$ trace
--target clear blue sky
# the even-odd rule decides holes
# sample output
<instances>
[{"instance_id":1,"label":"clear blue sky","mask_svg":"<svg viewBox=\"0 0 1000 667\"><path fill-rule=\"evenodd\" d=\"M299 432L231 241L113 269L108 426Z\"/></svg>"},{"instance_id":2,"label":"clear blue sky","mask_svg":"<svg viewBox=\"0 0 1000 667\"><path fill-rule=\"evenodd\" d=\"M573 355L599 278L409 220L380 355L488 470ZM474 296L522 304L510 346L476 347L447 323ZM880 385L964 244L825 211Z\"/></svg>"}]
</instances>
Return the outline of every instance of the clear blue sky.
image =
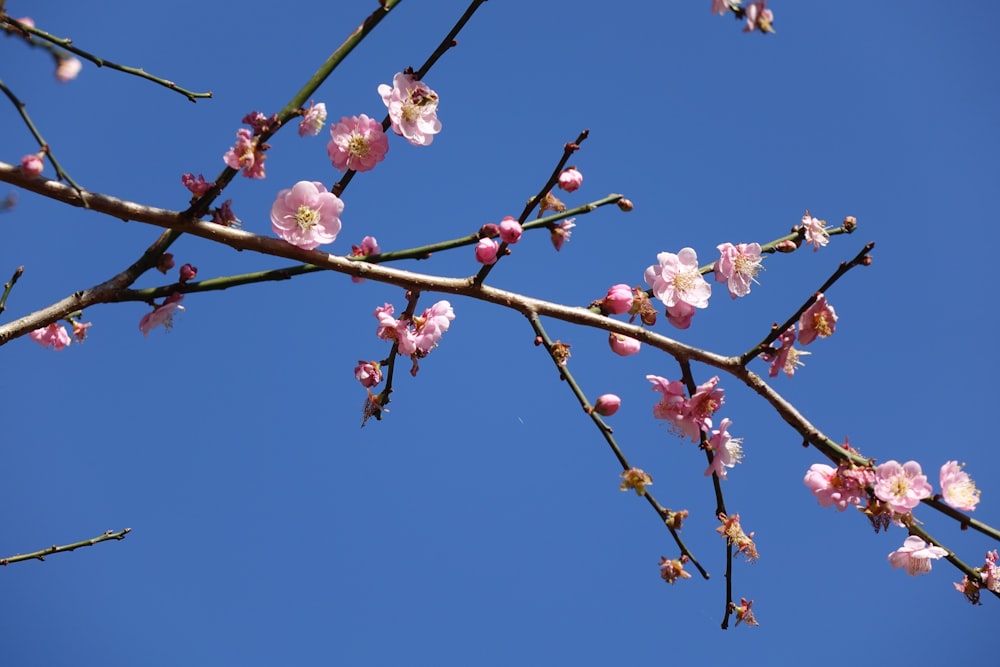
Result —
<instances>
[{"instance_id":1,"label":"clear blue sky","mask_svg":"<svg viewBox=\"0 0 1000 667\"><path fill-rule=\"evenodd\" d=\"M800 480L818 458L757 397L724 377L732 434L744 438L746 460L724 484L728 504L757 535L760 562L735 567L735 595L754 599L760 628L723 631L724 561L703 454L652 419L648 373L677 378L677 363L649 349L627 360L612 356L602 334L551 322L551 335L573 344L572 368L590 396L613 390L625 403L610 421L629 458L652 474L660 502L692 513L683 535L713 576L669 586L658 579L657 562L676 549L643 500L617 491L617 463L515 313L455 298L456 321L415 379L401 374L386 420L359 429L363 393L351 374L357 361L386 355L370 312L385 301L403 305L402 290L326 274L190 297L172 332L138 333L141 303L90 308L91 337L58 355L22 338L3 347L1 557L131 526L128 540L0 569L0 665L606 665L625 660L639 664L842 664L846 656L874 664L894 659L960 663L990 657L997 600L973 609L950 585L961 577L942 560L928 577L910 578L885 561L906 535L900 528L876 536L862 515L820 508ZM491 284L571 304L587 304L618 282L638 284L657 253L692 246L707 263L719 242L765 242L786 232L808 210L832 223L854 214L860 230L819 251L770 258L750 297L733 303L720 285L689 331L658 330L724 354L740 353L786 317L843 261L874 239L874 266L853 272L827 295L841 317L836 335L813 345L804 370L774 385L824 431L881 460L919 460L937 488L937 468L948 459L963 460L983 491L977 517L1000 524L992 418L997 398L993 266L1000 93L996 85L998 9L985 3L774 2L777 36L743 35L734 19L709 15L710 0L670 3L548 3L494 0L484 6L426 80L440 94L443 131L427 149L392 138L388 159L349 187L337 254L371 233L387 251L463 235L519 211L548 175L566 142L588 127L591 137L573 160L586 177L582 189L564 199L573 206L620 191L636 203L629 216L611 208L580 218L571 242L557 255L543 234L528 235L490 277ZM376 3L243 3L237 13L219 3L9 2L8 11L114 61L140 67L216 97L196 104L145 81L87 64L76 81L60 86L44 53L0 39L0 78L18 94L69 173L89 189L172 209L184 209L183 171L215 176L246 112L276 112ZM0 215L0 278L26 265L3 318L14 318L105 279L138 257L159 230L64 207L23 192L16 210ZM465 7L463 1L405 1L316 94L332 116L385 113L375 87L408 65L418 67ZM300 180L335 180L325 149L328 134L301 140L291 127L272 139L265 181L236 180L226 193L247 230L269 235L268 212L276 192ZM172 250L207 279L287 264L185 237ZM923 510L927 529L977 566L991 543ZM0 105L3 161L15 162L35 146L10 105ZM470 248L410 267L460 277L476 271ZM139 286L166 284L157 273Z\"/></svg>"}]
</instances>

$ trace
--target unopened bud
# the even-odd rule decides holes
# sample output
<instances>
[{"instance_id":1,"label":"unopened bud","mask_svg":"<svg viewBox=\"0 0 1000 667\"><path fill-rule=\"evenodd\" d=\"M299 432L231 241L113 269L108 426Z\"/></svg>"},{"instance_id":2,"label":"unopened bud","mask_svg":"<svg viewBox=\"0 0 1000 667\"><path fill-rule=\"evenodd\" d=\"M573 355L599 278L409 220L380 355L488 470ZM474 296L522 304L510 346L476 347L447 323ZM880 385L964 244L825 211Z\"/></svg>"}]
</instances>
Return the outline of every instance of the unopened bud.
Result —
<instances>
[{"instance_id":1,"label":"unopened bud","mask_svg":"<svg viewBox=\"0 0 1000 667\"><path fill-rule=\"evenodd\" d=\"M634 206L632 201L626 198L618 199L617 205L621 211L626 212L630 212L633 210Z\"/></svg>"},{"instance_id":2,"label":"unopened bud","mask_svg":"<svg viewBox=\"0 0 1000 667\"><path fill-rule=\"evenodd\" d=\"M855 230L857 226L857 222L855 216L846 216L842 224L844 230L849 233Z\"/></svg>"},{"instance_id":3,"label":"unopened bud","mask_svg":"<svg viewBox=\"0 0 1000 667\"><path fill-rule=\"evenodd\" d=\"M798 246L794 241L790 240L780 241L777 245L776 243L775 249L777 252L788 253L794 252Z\"/></svg>"},{"instance_id":4,"label":"unopened bud","mask_svg":"<svg viewBox=\"0 0 1000 667\"><path fill-rule=\"evenodd\" d=\"M611 394L604 394L597 399L594 405L594 411L603 416L610 416L615 414L618 410L621 404L621 399L617 395Z\"/></svg>"},{"instance_id":5,"label":"unopened bud","mask_svg":"<svg viewBox=\"0 0 1000 667\"><path fill-rule=\"evenodd\" d=\"M194 279L197 275L197 268L186 262L179 270L179 282L183 283Z\"/></svg>"},{"instance_id":6,"label":"unopened bud","mask_svg":"<svg viewBox=\"0 0 1000 667\"><path fill-rule=\"evenodd\" d=\"M159 257L156 269L164 274L165 274L175 266L174 257L172 253L164 253Z\"/></svg>"}]
</instances>

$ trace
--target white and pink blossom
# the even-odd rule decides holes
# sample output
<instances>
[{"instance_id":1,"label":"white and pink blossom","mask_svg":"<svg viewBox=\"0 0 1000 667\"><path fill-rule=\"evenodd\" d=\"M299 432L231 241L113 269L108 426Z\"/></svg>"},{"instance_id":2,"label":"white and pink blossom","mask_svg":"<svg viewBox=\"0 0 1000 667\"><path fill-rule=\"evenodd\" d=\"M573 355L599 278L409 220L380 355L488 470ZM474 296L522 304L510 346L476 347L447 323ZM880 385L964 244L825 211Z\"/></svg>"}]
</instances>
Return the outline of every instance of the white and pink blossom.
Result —
<instances>
[{"instance_id":1,"label":"white and pink blossom","mask_svg":"<svg viewBox=\"0 0 1000 667\"><path fill-rule=\"evenodd\" d=\"M918 505L921 500L930 496L932 492L932 488L923 474L919 462L911 461L901 464L893 459L881 464L876 468L875 477L874 493L877 498L887 504L896 514L907 514Z\"/></svg>"},{"instance_id":2,"label":"white and pink blossom","mask_svg":"<svg viewBox=\"0 0 1000 667\"><path fill-rule=\"evenodd\" d=\"M322 244L327 244L334 241L341 229L340 215L344 208L343 202L335 195L326 190L325 186L320 182L299 181L292 188L281 190L278 194L271 210L272 228L276 235L295 246L305 249L313 249Z\"/></svg>"},{"instance_id":3,"label":"white and pink blossom","mask_svg":"<svg viewBox=\"0 0 1000 667\"><path fill-rule=\"evenodd\" d=\"M728 428L732 423L730 419L724 418L720 423L720 428L713 431L709 443L709 448L714 454L712 461L704 474L708 476L714 473L721 479L726 479L727 475L726 468L732 468L743 460L742 438L732 438L728 432Z\"/></svg>"},{"instance_id":4,"label":"white and pink blossom","mask_svg":"<svg viewBox=\"0 0 1000 667\"><path fill-rule=\"evenodd\" d=\"M929 545L918 537L912 535L906 538L902 547L889 554L888 558L893 568L904 568L908 575L915 576L930 573L932 566L931 561L942 558L949 553L941 547Z\"/></svg>"},{"instance_id":5,"label":"white and pink blossom","mask_svg":"<svg viewBox=\"0 0 1000 667\"><path fill-rule=\"evenodd\" d=\"M826 298L822 293L818 293L816 300L803 314L800 319L798 341L803 345L809 345L816 337L825 338L834 333L838 317L832 306L827 302Z\"/></svg>"},{"instance_id":6,"label":"white and pink blossom","mask_svg":"<svg viewBox=\"0 0 1000 667\"><path fill-rule=\"evenodd\" d=\"M72 340L67 330L63 325L56 323L52 323L47 326L32 331L28 334L30 339L44 347L58 351L62 350L71 344Z\"/></svg>"},{"instance_id":7,"label":"white and pink blossom","mask_svg":"<svg viewBox=\"0 0 1000 667\"><path fill-rule=\"evenodd\" d=\"M647 268L644 275L645 282L652 288L654 295L669 308L683 302L695 308L707 308L712 286L705 281L699 270L696 252L691 248L683 248L677 254L662 252L657 255L657 264Z\"/></svg>"},{"instance_id":8,"label":"white and pink blossom","mask_svg":"<svg viewBox=\"0 0 1000 667\"><path fill-rule=\"evenodd\" d=\"M321 130L327 118L327 112L325 103L312 103L311 101L309 108L305 110L302 120L299 125L298 130L299 137L303 137L307 135L316 136Z\"/></svg>"},{"instance_id":9,"label":"white and pink blossom","mask_svg":"<svg viewBox=\"0 0 1000 667\"><path fill-rule=\"evenodd\" d=\"M557 184L559 188L567 192L574 192L580 187L583 181L583 176L581 172L574 167L570 167L560 173Z\"/></svg>"},{"instance_id":10,"label":"white and pink blossom","mask_svg":"<svg viewBox=\"0 0 1000 667\"><path fill-rule=\"evenodd\" d=\"M941 467L939 479L942 490L943 499L950 506L960 510L973 511L980 500L980 491L972 480L957 461L948 461Z\"/></svg>"},{"instance_id":11,"label":"white and pink blossom","mask_svg":"<svg viewBox=\"0 0 1000 667\"><path fill-rule=\"evenodd\" d=\"M394 77L392 87L382 84L378 86L378 92L387 107L393 131L407 139L412 145L423 146L430 145L435 135L441 131L441 122L437 119L438 95L423 82L414 79L411 74L397 73Z\"/></svg>"},{"instance_id":12,"label":"white and pink blossom","mask_svg":"<svg viewBox=\"0 0 1000 667\"><path fill-rule=\"evenodd\" d=\"M349 170L360 172L372 170L378 162L383 161L389 149L388 139L383 130L380 122L363 114L359 116L341 118L340 122L330 127L331 140L327 145L327 151L334 167L342 172Z\"/></svg>"},{"instance_id":13,"label":"white and pink blossom","mask_svg":"<svg viewBox=\"0 0 1000 667\"><path fill-rule=\"evenodd\" d=\"M727 242L716 246L720 253L720 259L716 261L714 268L716 281L727 283L728 290L732 298L743 297L750 293L751 286L761 268L761 247L759 243L741 244L736 245Z\"/></svg>"}]
</instances>

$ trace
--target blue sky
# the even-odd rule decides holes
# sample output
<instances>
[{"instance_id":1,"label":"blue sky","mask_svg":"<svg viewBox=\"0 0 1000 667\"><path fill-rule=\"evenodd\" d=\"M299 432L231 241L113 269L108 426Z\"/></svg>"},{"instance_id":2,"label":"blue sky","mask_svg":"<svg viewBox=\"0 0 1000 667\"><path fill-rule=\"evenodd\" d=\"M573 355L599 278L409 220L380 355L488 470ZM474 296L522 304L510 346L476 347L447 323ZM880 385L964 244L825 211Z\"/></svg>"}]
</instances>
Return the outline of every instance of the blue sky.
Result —
<instances>
[{"instance_id":1,"label":"blue sky","mask_svg":"<svg viewBox=\"0 0 1000 667\"><path fill-rule=\"evenodd\" d=\"M625 403L610 422L630 461L652 473L660 502L692 512L682 534L713 577L667 585L658 579L657 561L676 549L643 500L617 490L618 465L515 313L453 298L457 319L415 379L401 373L386 420L359 429L363 393L351 374L357 361L386 355L370 312L386 301L404 305L401 289L317 273L293 280L189 297L173 331L143 338L135 326L148 307L133 303L90 308L87 343L54 354L23 338L4 345L2 556L132 527L126 540L0 570L0 665L69 664L603 665L616 661L833 665L849 657L964 661L987 657L997 600L973 609L950 586L961 577L944 562L919 579L890 568L885 557L903 542L901 528L876 536L862 516L819 507L800 479L819 458L759 398L723 377L732 434L744 438L746 460L724 481L727 503L756 534L761 560L735 566L734 594L754 599L760 627L722 630L724 556L703 454L652 419L648 373L678 378L677 363L651 349L624 360L608 352L604 333L548 322L551 335L573 344L571 369L591 397L613 390ZM487 2L426 80L440 95L443 131L429 148L414 148L393 136L386 162L350 183L336 254L371 233L386 251L461 236L520 211L580 129L591 134L573 161L586 176L582 189L563 198L573 206L620 191L636 203L628 216L611 207L580 218L571 242L557 255L543 234L528 235L488 278L496 286L570 304L587 304L618 282L637 284L657 253L692 246L707 264L719 242L765 242L786 233L807 208L832 223L854 214L860 229L820 250L770 257L750 297L732 302L721 285L687 332L657 324L660 332L727 355L747 350L868 241L876 241L873 266L851 272L827 294L841 318L835 336L814 344L804 370L773 385L822 430L881 460L919 460L935 486L941 462L962 460L983 491L977 518L1000 523L990 415L997 399L991 251L1000 236L994 221L1000 98L995 82L997 8L981 3L774 3L776 35L745 35L731 18L710 16L708 0L611 10L606 2L540 3ZM278 110L376 3L243 3L238 15L210 3L9 3L7 11L114 61L143 68L215 97L194 104L148 82L86 64L77 81L60 86L44 53L1 39L2 79L19 96L66 169L87 189L167 208L184 209L183 171L215 176L246 112ZM22 192L16 209L0 215L0 275L26 265L2 317L7 321L105 279L137 258L159 230L68 208ZM419 66L464 9L464 3L405 1L317 92L332 116L385 113L375 88L406 66ZM268 211L277 191L301 180L334 181L323 134L304 140L289 129L273 137L265 181L235 180L227 193L246 230L270 235ZM283 266L288 263L183 237L172 252L208 278ZM976 566L992 543L924 510L925 528ZM11 106L1 106L3 161L12 163L36 147ZM406 267L460 277L477 271L469 248ZM140 280L141 288L170 282L157 273Z\"/></svg>"}]
</instances>

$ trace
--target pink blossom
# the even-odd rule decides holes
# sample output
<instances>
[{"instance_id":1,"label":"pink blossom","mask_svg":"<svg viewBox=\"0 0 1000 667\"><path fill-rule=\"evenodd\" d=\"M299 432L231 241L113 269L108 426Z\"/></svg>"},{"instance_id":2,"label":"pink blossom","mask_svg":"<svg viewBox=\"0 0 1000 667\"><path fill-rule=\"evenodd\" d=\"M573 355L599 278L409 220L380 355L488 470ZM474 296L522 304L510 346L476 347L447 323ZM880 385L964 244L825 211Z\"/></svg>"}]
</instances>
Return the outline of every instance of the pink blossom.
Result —
<instances>
[{"instance_id":1,"label":"pink blossom","mask_svg":"<svg viewBox=\"0 0 1000 667\"><path fill-rule=\"evenodd\" d=\"M73 326L73 337L81 344L86 340L87 330L93 325L90 322L84 323L74 320L70 320Z\"/></svg>"},{"instance_id":2,"label":"pink blossom","mask_svg":"<svg viewBox=\"0 0 1000 667\"><path fill-rule=\"evenodd\" d=\"M695 312L695 308L685 302L681 301L673 306L666 306L666 313L668 321L675 327L679 329L684 330L690 327Z\"/></svg>"},{"instance_id":3,"label":"pink blossom","mask_svg":"<svg viewBox=\"0 0 1000 667\"><path fill-rule=\"evenodd\" d=\"M510 216L506 216L501 221L498 228L499 236L504 243L511 244L516 244L520 239L524 230L521 225L517 220Z\"/></svg>"},{"instance_id":4,"label":"pink blossom","mask_svg":"<svg viewBox=\"0 0 1000 667\"><path fill-rule=\"evenodd\" d=\"M66 83L76 78L82 68L82 64L80 60L75 57L69 56L58 58L55 76L60 83Z\"/></svg>"},{"instance_id":5,"label":"pink blossom","mask_svg":"<svg viewBox=\"0 0 1000 667\"><path fill-rule=\"evenodd\" d=\"M726 282L731 298L744 297L750 292L752 282L756 282L755 278L761 268L761 246L757 243L733 245L727 242L716 247L720 252L720 259L716 261L714 268L715 277L717 282Z\"/></svg>"},{"instance_id":6,"label":"pink blossom","mask_svg":"<svg viewBox=\"0 0 1000 667\"><path fill-rule=\"evenodd\" d=\"M21 171L25 176L33 178L41 175L44 169L44 163L42 157L43 154L29 154L22 157L20 165Z\"/></svg>"},{"instance_id":7,"label":"pink blossom","mask_svg":"<svg viewBox=\"0 0 1000 667\"><path fill-rule=\"evenodd\" d=\"M931 560L936 560L948 555L947 551L941 547L929 545L918 537L912 535L906 538L902 547L889 554L888 558L893 568L904 568L908 575L914 576L929 573L932 567Z\"/></svg>"},{"instance_id":8,"label":"pink blossom","mask_svg":"<svg viewBox=\"0 0 1000 667\"><path fill-rule=\"evenodd\" d=\"M940 468L940 483L944 501L950 506L960 510L973 511L980 500L980 491L969 476L956 461L948 461Z\"/></svg>"},{"instance_id":9,"label":"pink blossom","mask_svg":"<svg viewBox=\"0 0 1000 667\"><path fill-rule=\"evenodd\" d=\"M493 265L497 260L497 254L499 249L499 245L494 239L488 238L479 239L479 241L475 247L475 257L478 262L485 265Z\"/></svg>"},{"instance_id":10,"label":"pink blossom","mask_svg":"<svg viewBox=\"0 0 1000 667\"><path fill-rule=\"evenodd\" d=\"M14 19L18 22L26 26L32 28L36 27L35 21L30 17L26 16L20 18Z\"/></svg>"},{"instance_id":11,"label":"pink blossom","mask_svg":"<svg viewBox=\"0 0 1000 667\"><path fill-rule=\"evenodd\" d=\"M311 102L309 108L304 111L303 118L298 127L298 133L301 138L307 135L315 136L320 132L327 118L327 112L325 103L319 103L315 104Z\"/></svg>"},{"instance_id":12,"label":"pink blossom","mask_svg":"<svg viewBox=\"0 0 1000 667\"><path fill-rule=\"evenodd\" d=\"M149 331L158 326L163 325L165 329L170 330L173 325L173 318L176 310L184 310L180 303L183 299L183 295L175 293L165 299L162 305L155 307L153 311L144 315L139 322L139 330L146 336L148 336Z\"/></svg>"},{"instance_id":13,"label":"pink blossom","mask_svg":"<svg viewBox=\"0 0 1000 667\"><path fill-rule=\"evenodd\" d=\"M823 293L818 293L816 301L804 312L799 322L799 341L803 346L811 343L816 337L825 338L833 334L838 318L832 306L829 305Z\"/></svg>"},{"instance_id":14,"label":"pink blossom","mask_svg":"<svg viewBox=\"0 0 1000 667\"><path fill-rule=\"evenodd\" d=\"M342 172L349 170L360 172L372 170L378 162L383 161L389 148L388 139L383 130L381 123L362 114L354 117L342 117L340 122L330 127L331 140L327 145L327 151L334 167Z\"/></svg>"},{"instance_id":15,"label":"pink blossom","mask_svg":"<svg viewBox=\"0 0 1000 667\"><path fill-rule=\"evenodd\" d=\"M781 334L778 339L781 346L777 349L771 348L759 354L765 362L770 362L769 377L776 377L782 369L790 377L794 376L797 367L804 365L798 358L812 353L794 349L793 344L796 339L795 326L793 325Z\"/></svg>"},{"instance_id":16,"label":"pink blossom","mask_svg":"<svg viewBox=\"0 0 1000 667\"><path fill-rule=\"evenodd\" d=\"M987 551L985 564L980 571L984 587L993 592L1000 594L1000 567L998 567L998 561L1000 557L997 550Z\"/></svg>"},{"instance_id":17,"label":"pink blossom","mask_svg":"<svg viewBox=\"0 0 1000 667\"><path fill-rule=\"evenodd\" d=\"M908 514L921 500L930 496L933 489L922 472L919 463L911 461L901 465L894 459L878 465L875 473L876 477L874 493L877 498L886 503L896 514Z\"/></svg>"},{"instance_id":18,"label":"pink blossom","mask_svg":"<svg viewBox=\"0 0 1000 667\"><path fill-rule=\"evenodd\" d=\"M609 333L609 343L611 348L614 353L620 356L629 356L639 353L641 346L641 342L635 339L616 333Z\"/></svg>"},{"instance_id":19,"label":"pink blossom","mask_svg":"<svg viewBox=\"0 0 1000 667\"><path fill-rule=\"evenodd\" d=\"M603 310L607 313L616 315L627 313L631 310L634 300L634 293L632 288L626 284L617 284L609 288L607 295L600 303Z\"/></svg>"},{"instance_id":20,"label":"pink blossom","mask_svg":"<svg viewBox=\"0 0 1000 667\"><path fill-rule=\"evenodd\" d=\"M581 186L583 179L582 173L574 167L570 167L561 172L558 178L558 187L567 192L573 192Z\"/></svg>"},{"instance_id":21,"label":"pink blossom","mask_svg":"<svg viewBox=\"0 0 1000 667\"><path fill-rule=\"evenodd\" d=\"M600 415L605 416L610 416L615 414L621 406L621 399L617 395L611 394L603 394L596 399L593 410Z\"/></svg>"},{"instance_id":22,"label":"pink blossom","mask_svg":"<svg viewBox=\"0 0 1000 667\"><path fill-rule=\"evenodd\" d=\"M360 382L363 387L370 388L379 384L382 380L382 374L379 362L359 360L354 372L356 379Z\"/></svg>"},{"instance_id":23,"label":"pink blossom","mask_svg":"<svg viewBox=\"0 0 1000 667\"><path fill-rule=\"evenodd\" d=\"M727 479L726 468L732 468L743 459L742 438L732 438L727 430L732 421L725 417L720 423L720 428L713 431L709 443L709 447L714 453L712 461L704 474L708 476L714 473L721 479Z\"/></svg>"},{"instance_id":24,"label":"pink blossom","mask_svg":"<svg viewBox=\"0 0 1000 667\"><path fill-rule=\"evenodd\" d=\"M712 427L712 416L724 402L723 390L716 387L720 378L716 376L699 386L690 400L686 398L684 386L680 381L669 381L659 376L647 375L647 379L653 383L653 390L661 392L662 398L653 408L654 418L670 421L672 431L695 442L700 440L701 431L710 431Z\"/></svg>"},{"instance_id":25,"label":"pink blossom","mask_svg":"<svg viewBox=\"0 0 1000 667\"><path fill-rule=\"evenodd\" d=\"M202 174L198 174L197 180L192 173L186 173L182 175L182 183L195 197L200 197L214 186L216 182L207 182Z\"/></svg>"},{"instance_id":26,"label":"pink blossom","mask_svg":"<svg viewBox=\"0 0 1000 667\"><path fill-rule=\"evenodd\" d=\"M552 244L557 251L561 250L564 243L569 241L571 236L571 231L575 226L575 218L560 221L560 223L550 228L550 236Z\"/></svg>"},{"instance_id":27,"label":"pink blossom","mask_svg":"<svg viewBox=\"0 0 1000 667\"><path fill-rule=\"evenodd\" d=\"M231 207L232 199L227 199L218 207L212 210L212 222L223 226L237 228L242 224L242 221L236 217Z\"/></svg>"},{"instance_id":28,"label":"pink blossom","mask_svg":"<svg viewBox=\"0 0 1000 667\"><path fill-rule=\"evenodd\" d=\"M365 236L359 245L352 246L352 256L365 257L378 254L381 252L379 245L376 239L371 236Z\"/></svg>"},{"instance_id":29,"label":"pink blossom","mask_svg":"<svg viewBox=\"0 0 1000 667\"><path fill-rule=\"evenodd\" d=\"M434 136L441 131L441 124L437 117L438 95L424 83L416 80L409 73L397 73L394 77L392 87L382 83L378 88L378 92L388 109L392 130L405 138L413 145L422 146L431 145Z\"/></svg>"},{"instance_id":30,"label":"pink blossom","mask_svg":"<svg viewBox=\"0 0 1000 667\"><path fill-rule=\"evenodd\" d=\"M775 32L772 26L774 19L773 12L765 7L767 0L757 0L747 4L745 8L745 14L746 24L744 28L744 32L751 32L758 30L762 33L773 33Z\"/></svg>"},{"instance_id":31,"label":"pink blossom","mask_svg":"<svg viewBox=\"0 0 1000 667\"><path fill-rule=\"evenodd\" d=\"M164 275L175 266L175 261L173 253L164 253L158 258L157 267L155 268Z\"/></svg>"},{"instance_id":32,"label":"pink blossom","mask_svg":"<svg viewBox=\"0 0 1000 667\"><path fill-rule=\"evenodd\" d=\"M272 227L275 234L290 243L304 249L313 249L322 244L327 244L334 241L341 229L340 215L344 208L343 202L335 195L327 191L324 185L318 182L300 181L290 189L281 190L278 194L271 210Z\"/></svg>"},{"instance_id":33,"label":"pink blossom","mask_svg":"<svg viewBox=\"0 0 1000 667\"><path fill-rule=\"evenodd\" d=\"M652 389L661 393L662 397L653 408L654 418L672 421L682 419L687 410L686 392L683 383L679 381L670 381L663 377L652 375L645 376L653 385Z\"/></svg>"},{"instance_id":34,"label":"pink blossom","mask_svg":"<svg viewBox=\"0 0 1000 667\"><path fill-rule=\"evenodd\" d=\"M814 252L818 251L819 247L828 245L829 239L829 234L826 228L826 221L820 220L812 217L807 210L806 213L802 218L802 224L805 231L805 239L806 243L812 244L814 248Z\"/></svg>"},{"instance_id":35,"label":"pink blossom","mask_svg":"<svg viewBox=\"0 0 1000 667\"><path fill-rule=\"evenodd\" d=\"M420 317L414 318L415 334L415 342L417 349L424 353L429 353L437 344L450 326L451 321L456 318L451 304L446 299L437 302L429 308L425 310Z\"/></svg>"},{"instance_id":36,"label":"pink blossom","mask_svg":"<svg viewBox=\"0 0 1000 667\"><path fill-rule=\"evenodd\" d=\"M185 263L179 270L179 282L183 283L194 279L197 275L197 268L189 263Z\"/></svg>"},{"instance_id":37,"label":"pink blossom","mask_svg":"<svg viewBox=\"0 0 1000 667\"><path fill-rule=\"evenodd\" d=\"M722 15L728 12L730 7L729 0L712 0L712 13L716 15Z\"/></svg>"},{"instance_id":38,"label":"pink blossom","mask_svg":"<svg viewBox=\"0 0 1000 667\"><path fill-rule=\"evenodd\" d=\"M240 128L237 132L237 141L223 156L224 162L231 168L235 170L241 170L244 177L255 179L265 179L265 170L264 163L267 156L260 150L251 130L246 128Z\"/></svg>"},{"instance_id":39,"label":"pink blossom","mask_svg":"<svg viewBox=\"0 0 1000 667\"><path fill-rule=\"evenodd\" d=\"M724 402L724 390L717 387L719 380L719 376L714 376L706 382L698 386L695 393L689 400L687 406L687 417L686 422L695 426L697 431L710 431L713 424L711 417L721 406ZM700 433L687 432L696 443L699 439Z\"/></svg>"},{"instance_id":40,"label":"pink blossom","mask_svg":"<svg viewBox=\"0 0 1000 667\"><path fill-rule=\"evenodd\" d=\"M273 114L269 117L258 111L252 111L243 117L241 122L248 125L252 128L254 137L269 131L276 131L280 125L277 115Z\"/></svg>"},{"instance_id":41,"label":"pink blossom","mask_svg":"<svg viewBox=\"0 0 1000 667\"><path fill-rule=\"evenodd\" d=\"M844 466L835 469L825 464L813 464L804 477L804 483L816 496L819 504L824 507L835 506L838 511L844 511L849 505L864 505L867 497L866 486L874 481L874 473L869 469L855 469Z\"/></svg>"},{"instance_id":42,"label":"pink blossom","mask_svg":"<svg viewBox=\"0 0 1000 667\"><path fill-rule=\"evenodd\" d=\"M56 351L60 351L71 344L72 340L64 325L53 323L45 327L34 330L29 333L29 338L46 348L50 348Z\"/></svg>"},{"instance_id":43,"label":"pink blossom","mask_svg":"<svg viewBox=\"0 0 1000 667\"><path fill-rule=\"evenodd\" d=\"M647 268L644 275L645 282L653 289L654 295L669 307L673 307L682 302L697 308L706 308L711 294L711 285L705 281L699 270L696 252L690 248L682 248L678 254L663 252L657 255L658 265L653 265Z\"/></svg>"}]
</instances>

